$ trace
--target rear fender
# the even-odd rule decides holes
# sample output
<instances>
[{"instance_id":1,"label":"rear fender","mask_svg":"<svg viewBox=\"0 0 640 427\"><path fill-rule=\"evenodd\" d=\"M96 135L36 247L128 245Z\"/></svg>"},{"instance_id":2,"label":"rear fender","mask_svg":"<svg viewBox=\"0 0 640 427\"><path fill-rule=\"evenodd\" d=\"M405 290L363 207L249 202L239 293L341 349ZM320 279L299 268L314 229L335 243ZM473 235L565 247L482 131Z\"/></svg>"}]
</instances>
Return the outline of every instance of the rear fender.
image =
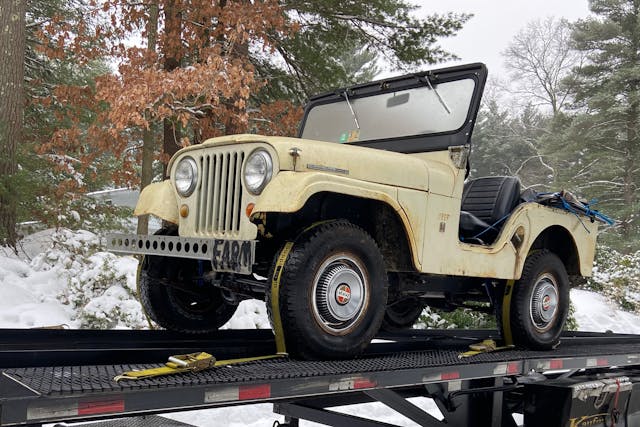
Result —
<instances>
[{"instance_id":1,"label":"rear fender","mask_svg":"<svg viewBox=\"0 0 640 427\"><path fill-rule=\"evenodd\" d=\"M516 274L514 278L519 279L527 257L530 252L540 249L548 249L557 254L563 261L569 273L586 277L591 276L595 250L598 224L583 216L579 217L572 213L560 209L552 208L535 203L527 203L519 206L512 216L513 221L509 221L501 235L502 239L509 239L513 245L517 240L513 238L519 226L524 226L525 234L524 240L518 249L517 254Z\"/></svg>"},{"instance_id":2,"label":"rear fender","mask_svg":"<svg viewBox=\"0 0 640 427\"><path fill-rule=\"evenodd\" d=\"M475 244L458 241L454 247L446 247L446 242L428 257L425 256L427 272L443 274L515 280L519 280L528 255L533 251L541 249L548 249L557 254L564 262L570 275L590 276L593 262L598 224L591 222L587 217L578 217L570 212L530 202L521 204L514 210L494 243L489 246Z\"/></svg>"}]
</instances>

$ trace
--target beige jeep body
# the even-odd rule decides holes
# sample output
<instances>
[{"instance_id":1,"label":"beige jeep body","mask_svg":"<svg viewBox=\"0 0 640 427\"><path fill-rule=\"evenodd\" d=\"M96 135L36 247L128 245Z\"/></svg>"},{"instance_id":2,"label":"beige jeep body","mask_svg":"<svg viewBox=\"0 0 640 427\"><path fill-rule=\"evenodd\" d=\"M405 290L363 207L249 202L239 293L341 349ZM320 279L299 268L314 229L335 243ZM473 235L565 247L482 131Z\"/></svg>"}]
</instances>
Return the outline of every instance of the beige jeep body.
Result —
<instances>
[{"instance_id":1,"label":"beige jeep body","mask_svg":"<svg viewBox=\"0 0 640 427\"><path fill-rule=\"evenodd\" d=\"M313 98L307 108L299 139L249 134L221 136L181 150L169 161L168 179L143 189L134 215L151 214L177 226L177 231L156 236L112 236L109 249L123 253L141 253L149 256L212 261L207 267L209 282L228 293L247 297L272 292L273 270L289 268L275 263L282 252L312 246L314 226L320 234L331 232L327 222L343 221L335 228L348 235L352 224L363 242L371 238L384 266L380 301L369 298L375 289L359 255L351 253L353 242L320 257L330 260L344 256L310 278L308 308L312 320L292 318L289 323L303 322L289 335L308 328L307 334L321 337L313 349L300 340L293 340L295 353L305 357L344 357L359 353L379 327L410 326L425 305L450 306L456 301L474 300L487 301L499 311L504 285L523 280L528 295L516 295L518 307L501 314L518 316L528 309L534 326L530 334L544 336L545 347L556 340L567 313L555 308L568 303L566 276L590 276L598 224L590 217L534 202L519 203L503 218L491 240L461 238L461 210L471 144L470 139L487 73L483 64L472 64L356 86ZM379 313L363 318L362 310L385 312L385 307L370 307L376 300L396 309L387 308L388 318ZM259 189L247 188L255 173L261 173ZM260 284L252 273L271 279ZM362 323L372 323L364 334L359 332ZM344 344L354 334L358 345ZM305 282L285 285L304 289ZM185 185L182 167L190 174ZM539 265L552 263L551 271ZM301 278L300 266L292 267ZM271 307L286 314L288 309Z\"/></svg>"},{"instance_id":2,"label":"beige jeep body","mask_svg":"<svg viewBox=\"0 0 640 427\"><path fill-rule=\"evenodd\" d=\"M234 220L218 227L207 221L216 214L203 208L205 187L200 187L189 197L179 197L171 179L148 187L142 192L134 215L152 214L179 226L180 236L200 238L254 240L259 238L259 218L268 213L294 214L300 211L314 195L344 195L355 198L376 201L372 206L392 211L401 225L404 236L386 234L387 239L405 238L407 246L403 250L410 255L412 268L421 273L519 280L525 259L537 240L544 239L547 244L567 247L571 252L565 254L568 270L573 274L590 277L593 263L597 223L580 218L570 212L533 203L520 204L506 222L497 240L490 245L466 243L459 239L458 226L466 163L459 167L452 158L458 151L405 154L318 141L247 134L209 139L202 144L183 149L171 160L169 171L183 156L192 156L198 164L213 156L231 156L246 157L259 147L271 153L274 160L274 177L259 197L243 191L241 187L227 189L226 196L241 201L226 214ZM245 214L248 204L255 204L250 217ZM179 209L186 206L187 215L180 216ZM388 269L408 267L391 264ZM385 235L385 229L375 233ZM235 220L239 225L230 227ZM293 149L298 155L291 155Z\"/></svg>"}]
</instances>

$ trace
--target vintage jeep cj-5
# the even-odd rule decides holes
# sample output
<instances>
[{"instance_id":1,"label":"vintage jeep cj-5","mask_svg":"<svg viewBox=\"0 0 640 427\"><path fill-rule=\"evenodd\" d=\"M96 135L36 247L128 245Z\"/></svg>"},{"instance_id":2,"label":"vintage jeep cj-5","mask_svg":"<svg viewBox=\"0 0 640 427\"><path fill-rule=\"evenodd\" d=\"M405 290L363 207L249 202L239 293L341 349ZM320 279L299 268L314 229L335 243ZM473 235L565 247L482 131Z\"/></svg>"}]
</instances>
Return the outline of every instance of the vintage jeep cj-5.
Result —
<instances>
[{"instance_id":1,"label":"vintage jeep cj-5","mask_svg":"<svg viewBox=\"0 0 640 427\"><path fill-rule=\"evenodd\" d=\"M152 236L116 235L108 238L111 251L144 255L138 279L142 304L150 317L164 328L191 333L207 333L227 323L242 298L265 297L272 322L281 323L288 353L303 358L348 358L363 351L378 331L411 327L425 306L455 308L475 301L477 307L495 309L499 323L515 344L542 349L556 346L568 313L570 276L590 276L598 224L591 218L535 202L522 202L519 179L512 177L487 177L466 181L473 129L487 73L484 64L471 64L361 84L314 97L307 105L298 138L272 137L250 134L217 137L179 151L168 164L169 179L144 188L134 214L154 214L170 224Z\"/></svg>"}]
</instances>

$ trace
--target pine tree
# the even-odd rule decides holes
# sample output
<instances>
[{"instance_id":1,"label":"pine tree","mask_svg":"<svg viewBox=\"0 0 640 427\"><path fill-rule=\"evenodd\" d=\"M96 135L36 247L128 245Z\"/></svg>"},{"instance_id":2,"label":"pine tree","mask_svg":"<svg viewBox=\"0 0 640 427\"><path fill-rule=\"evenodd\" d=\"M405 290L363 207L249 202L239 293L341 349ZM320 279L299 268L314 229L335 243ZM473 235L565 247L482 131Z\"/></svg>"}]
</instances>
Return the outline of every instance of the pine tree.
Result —
<instances>
[{"instance_id":1,"label":"pine tree","mask_svg":"<svg viewBox=\"0 0 640 427\"><path fill-rule=\"evenodd\" d=\"M66 103L62 101L68 94L59 92L62 87L79 87L87 91L94 86L95 77L111 71L102 59L80 63L70 44L65 51L48 49L52 45L57 43L62 33L79 34L87 49L93 49L99 41L85 38L87 19L90 9L84 0L27 0L24 93L25 104L23 134L23 141L17 149L18 170L15 176L15 184L17 191L17 218L19 222L37 220L46 226L81 226L76 219L88 220L84 227L93 228L111 219L103 214L117 210L113 207L99 206L78 194L76 185L81 184L84 192L103 188L111 183L110 177L113 171L122 168L113 157L104 154L99 157L100 167L91 164L84 172L79 162L80 154L88 150L80 144L69 145L63 150L51 150L47 149L55 132L75 125L79 130L77 139L82 140L86 129L95 118L95 112L99 105ZM75 182L73 187L66 186L66 182Z\"/></svg>"},{"instance_id":2,"label":"pine tree","mask_svg":"<svg viewBox=\"0 0 640 427\"><path fill-rule=\"evenodd\" d=\"M438 40L455 34L471 16L467 14L433 14L419 19L415 13L419 7L405 0L374 0L363 2L336 0L283 0L281 4L286 13L287 25L297 30L285 36L273 32L271 39L279 57L277 62L266 56L258 56L253 59L260 76L273 83L273 87L267 89L273 98L290 98L300 103L312 95L337 87L353 83L354 76L349 74L349 69L344 67L344 56L364 49L375 53L378 59L383 60L395 69L409 70L427 64L432 64L457 57L438 46Z\"/></svg>"},{"instance_id":3,"label":"pine tree","mask_svg":"<svg viewBox=\"0 0 640 427\"><path fill-rule=\"evenodd\" d=\"M556 171L548 164L549 160L542 154L541 139L546 134L549 118L540 113L537 108L530 104L525 106L522 110L514 112L506 107L502 107L498 100L490 98L484 102L479 114L473 137L471 161L471 177L499 175L518 176L524 187L532 187L539 191L546 191Z\"/></svg>"},{"instance_id":4,"label":"pine tree","mask_svg":"<svg viewBox=\"0 0 640 427\"><path fill-rule=\"evenodd\" d=\"M591 0L590 9L596 16L579 21L574 25L573 40L577 49L586 55L587 64L576 70L568 83L575 86L576 114L568 131L575 144L575 158L572 170L579 178L579 185L586 193L601 199L603 208L610 209L621 222L621 234L627 245L632 244L632 239L637 239L640 232L640 203L637 193L640 176L640 0Z\"/></svg>"}]
</instances>

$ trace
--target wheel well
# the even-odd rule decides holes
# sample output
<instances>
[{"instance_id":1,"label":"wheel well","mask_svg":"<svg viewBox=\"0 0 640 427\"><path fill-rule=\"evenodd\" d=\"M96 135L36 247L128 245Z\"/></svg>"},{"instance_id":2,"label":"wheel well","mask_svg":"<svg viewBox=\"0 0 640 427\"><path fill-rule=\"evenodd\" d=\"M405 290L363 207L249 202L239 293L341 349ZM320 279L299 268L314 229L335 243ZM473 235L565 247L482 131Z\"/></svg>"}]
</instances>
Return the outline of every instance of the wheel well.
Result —
<instances>
[{"instance_id":1,"label":"wheel well","mask_svg":"<svg viewBox=\"0 0 640 427\"><path fill-rule=\"evenodd\" d=\"M367 231L377 243L384 258L387 270L392 271L413 271L414 269L406 231L400 218L392 207L381 201L328 192L316 193L309 198L302 209L294 213L267 213L265 232L283 240L294 237L304 229L315 222L333 219L345 219Z\"/></svg>"},{"instance_id":2,"label":"wheel well","mask_svg":"<svg viewBox=\"0 0 640 427\"><path fill-rule=\"evenodd\" d=\"M557 255L562 261L569 275L580 275L579 256L578 251L574 240L570 232L563 227L555 225L548 228L538 235L530 250L543 249L547 249Z\"/></svg>"}]
</instances>

